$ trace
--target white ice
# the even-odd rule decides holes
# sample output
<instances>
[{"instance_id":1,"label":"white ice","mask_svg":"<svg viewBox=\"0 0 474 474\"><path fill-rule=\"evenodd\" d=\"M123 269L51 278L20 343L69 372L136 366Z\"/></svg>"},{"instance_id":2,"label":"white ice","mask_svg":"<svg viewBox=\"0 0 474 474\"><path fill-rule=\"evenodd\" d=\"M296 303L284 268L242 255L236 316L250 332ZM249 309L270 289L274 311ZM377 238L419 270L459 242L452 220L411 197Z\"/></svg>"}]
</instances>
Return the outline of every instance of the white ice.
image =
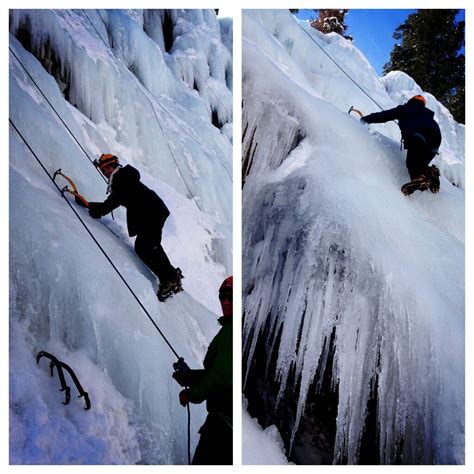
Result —
<instances>
[{"instance_id":1,"label":"white ice","mask_svg":"<svg viewBox=\"0 0 474 474\"><path fill-rule=\"evenodd\" d=\"M392 462L403 437L403 460L408 463L464 463L464 126L456 123L446 108L403 73L392 73L381 80L356 46L336 34L322 35L305 23L298 23L287 10L261 11L252 9L243 13L243 148L245 185L243 191L243 305L246 317L243 336L248 368L259 335L270 317L270 336L282 328L282 338L277 350L277 370L273 377L280 382L280 397L285 391L290 370L295 367L299 385L293 389L299 401L291 441L295 435L320 358L324 359L324 339L336 328L333 382L339 385L337 427L334 462L344 458L356 464L372 378L378 373L378 430L383 464ZM428 107L434 110L443 134L443 144L435 162L441 170L441 191L437 196L427 192L404 198L399 189L408 179L398 128L394 123L367 127L359 123L358 117L347 113L351 105L367 114L380 109L340 71L322 50L329 54L384 109L391 108L422 92L428 97Z\"/></svg>"},{"instance_id":2,"label":"white ice","mask_svg":"<svg viewBox=\"0 0 474 474\"><path fill-rule=\"evenodd\" d=\"M275 465L288 464L285 454L283 442L276 426L272 425L264 429L259 425L258 421L250 416L246 409L246 401L244 397L242 411L242 465Z\"/></svg>"},{"instance_id":3,"label":"white ice","mask_svg":"<svg viewBox=\"0 0 474 474\"><path fill-rule=\"evenodd\" d=\"M230 136L211 124L211 110L214 106L223 125L230 126L231 116L223 110L231 106L232 93L225 83L231 53L221 41L221 28L213 10L178 10L172 16L176 31L174 50L166 53L154 35L161 31L160 11L68 10L10 10L10 46L91 159L107 151L117 154L123 163L138 167L144 183L157 192L172 212L163 229L163 245L173 264L182 268L184 292L161 305L156 298L157 280L136 255L127 233L124 208L116 210L113 215L95 221L65 194L180 356L193 368L201 368L206 347L219 328L216 318L221 314L216 292L222 280L232 272L232 170ZM12 126L10 126L10 462L14 464L187 464L186 410L178 404L179 387L171 378L174 355L66 203ZM87 200L104 201L107 186L16 59L10 52L10 117L51 175L59 168L73 179ZM84 412L82 399L77 399L73 386L71 404L63 406L57 377L50 378L47 359L35 365L37 351L46 350L72 366L91 399L92 409ZM171 63L189 52L189 43L181 43L182 36L194 39L199 64L187 57L180 62L205 74L206 87L213 88L214 98L191 89ZM191 407L192 451L206 413L204 404ZM34 55L26 51L14 36L20 28L29 32ZM67 183L58 177L60 188Z\"/></svg>"}]
</instances>

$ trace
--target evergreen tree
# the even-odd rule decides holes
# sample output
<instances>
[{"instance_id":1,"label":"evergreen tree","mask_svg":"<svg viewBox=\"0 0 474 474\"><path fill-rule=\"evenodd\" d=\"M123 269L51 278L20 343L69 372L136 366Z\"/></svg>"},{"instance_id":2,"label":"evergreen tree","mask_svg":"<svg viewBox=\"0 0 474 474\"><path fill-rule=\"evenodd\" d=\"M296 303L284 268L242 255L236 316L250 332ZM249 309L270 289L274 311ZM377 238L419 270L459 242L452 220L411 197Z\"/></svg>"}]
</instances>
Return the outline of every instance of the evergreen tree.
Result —
<instances>
[{"instance_id":1,"label":"evergreen tree","mask_svg":"<svg viewBox=\"0 0 474 474\"><path fill-rule=\"evenodd\" d=\"M464 21L456 22L455 18L460 10L432 10L419 10L415 13L410 15L404 23L396 28L392 37L400 43L394 46L390 56L390 60L384 67L384 73L396 70L401 70L409 75L425 90L431 93L450 110L456 120L461 123L465 122L464 104L465 58L461 51L464 45Z\"/></svg>"},{"instance_id":2,"label":"evergreen tree","mask_svg":"<svg viewBox=\"0 0 474 474\"><path fill-rule=\"evenodd\" d=\"M345 35L345 33L348 27L345 23L345 16L349 10L347 9L322 9L318 10L314 10L319 12L319 17L311 21L311 26L319 31L326 34L326 33L335 32L348 39L352 40L352 38Z\"/></svg>"}]
</instances>

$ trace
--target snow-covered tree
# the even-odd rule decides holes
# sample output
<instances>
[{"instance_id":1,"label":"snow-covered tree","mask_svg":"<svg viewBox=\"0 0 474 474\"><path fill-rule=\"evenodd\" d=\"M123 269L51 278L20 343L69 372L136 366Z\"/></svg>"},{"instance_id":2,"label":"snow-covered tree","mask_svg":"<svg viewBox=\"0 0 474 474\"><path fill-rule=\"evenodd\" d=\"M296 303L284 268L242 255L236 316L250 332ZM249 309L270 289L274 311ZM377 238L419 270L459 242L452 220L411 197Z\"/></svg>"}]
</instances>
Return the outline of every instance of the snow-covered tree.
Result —
<instances>
[{"instance_id":1,"label":"snow-covered tree","mask_svg":"<svg viewBox=\"0 0 474 474\"><path fill-rule=\"evenodd\" d=\"M347 9L321 9L319 10L314 10L319 12L319 17L311 21L311 26L316 29L324 33L336 32L347 39L353 39L349 36L346 36L345 33L348 27L345 23L345 16L349 10Z\"/></svg>"}]
</instances>

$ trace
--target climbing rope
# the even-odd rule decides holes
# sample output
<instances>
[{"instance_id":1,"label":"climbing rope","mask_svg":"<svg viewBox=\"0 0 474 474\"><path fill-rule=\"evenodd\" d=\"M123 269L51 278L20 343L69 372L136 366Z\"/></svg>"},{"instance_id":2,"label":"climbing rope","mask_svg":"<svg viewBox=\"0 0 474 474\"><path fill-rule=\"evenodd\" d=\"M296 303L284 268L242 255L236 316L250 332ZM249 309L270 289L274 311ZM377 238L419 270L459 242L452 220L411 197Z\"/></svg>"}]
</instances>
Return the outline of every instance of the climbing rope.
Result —
<instances>
[{"instance_id":1,"label":"climbing rope","mask_svg":"<svg viewBox=\"0 0 474 474\"><path fill-rule=\"evenodd\" d=\"M79 141L72 132L68 126L57 111L56 109L44 93L40 87L19 58L15 53L11 47L12 46L8 46L10 51L17 61L43 97L50 106L58 118L65 127L71 136L92 164L94 160L92 159ZM105 182L107 182L107 180L94 165L94 168Z\"/></svg>"},{"instance_id":2,"label":"climbing rope","mask_svg":"<svg viewBox=\"0 0 474 474\"><path fill-rule=\"evenodd\" d=\"M178 360L183 360L166 337L165 335L153 319L150 314L111 259L77 212L61 190L40 159L31 147L26 139L13 122L11 118L9 118L9 122L46 174L60 193L68 205L97 246L130 292L141 308L152 324ZM187 430L188 452L188 463L191 464L190 445L190 420L191 416L189 402L187 408Z\"/></svg>"},{"instance_id":3,"label":"climbing rope","mask_svg":"<svg viewBox=\"0 0 474 474\"><path fill-rule=\"evenodd\" d=\"M370 100L382 110L384 110L357 82L340 66L324 48L315 40L311 34L298 23L297 23L304 32L321 50L342 72L344 74L367 96Z\"/></svg>"},{"instance_id":4,"label":"climbing rope","mask_svg":"<svg viewBox=\"0 0 474 474\"><path fill-rule=\"evenodd\" d=\"M178 360L180 357L176 351L151 316L136 294L125 279L119 270L115 265L101 245L97 240L73 206L61 191L62 191L32 148L24 137L15 125L11 118L8 119L10 123L45 172L63 197L66 202L86 230L118 275L142 309L150 321L154 326Z\"/></svg>"},{"instance_id":5,"label":"climbing rope","mask_svg":"<svg viewBox=\"0 0 474 474\"><path fill-rule=\"evenodd\" d=\"M187 431L188 451L188 464L191 465L191 452L190 448L191 444L191 438L190 419L191 419L190 412L190 406L188 402L187 407L187 416L188 414L187 423Z\"/></svg>"}]
</instances>

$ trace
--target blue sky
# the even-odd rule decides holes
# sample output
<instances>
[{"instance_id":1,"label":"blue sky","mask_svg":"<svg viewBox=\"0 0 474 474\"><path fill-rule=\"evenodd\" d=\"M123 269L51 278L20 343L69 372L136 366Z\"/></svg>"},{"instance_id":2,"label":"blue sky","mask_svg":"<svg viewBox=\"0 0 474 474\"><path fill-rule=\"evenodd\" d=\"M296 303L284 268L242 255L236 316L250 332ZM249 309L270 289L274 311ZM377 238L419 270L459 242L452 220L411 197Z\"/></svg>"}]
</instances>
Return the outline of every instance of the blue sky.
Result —
<instances>
[{"instance_id":1,"label":"blue sky","mask_svg":"<svg viewBox=\"0 0 474 474\"><path fill-rule=\"evenodd\" d=\"M362 51L379 75L382 75L383 66L389 59L391 51L395 42L392 36L395 29L406 20L409 15L417 11L416 9L382 9L378 10L356 9L350 9L346 17L346 23L348 26L347 34L352 35L354 39L354 45ZM296 16L301 19L305 19L314 18L317 14L312 10L300 10ZM461 10L457 20L465 20L465 11Z\"/></svg>"}]
</instances>

